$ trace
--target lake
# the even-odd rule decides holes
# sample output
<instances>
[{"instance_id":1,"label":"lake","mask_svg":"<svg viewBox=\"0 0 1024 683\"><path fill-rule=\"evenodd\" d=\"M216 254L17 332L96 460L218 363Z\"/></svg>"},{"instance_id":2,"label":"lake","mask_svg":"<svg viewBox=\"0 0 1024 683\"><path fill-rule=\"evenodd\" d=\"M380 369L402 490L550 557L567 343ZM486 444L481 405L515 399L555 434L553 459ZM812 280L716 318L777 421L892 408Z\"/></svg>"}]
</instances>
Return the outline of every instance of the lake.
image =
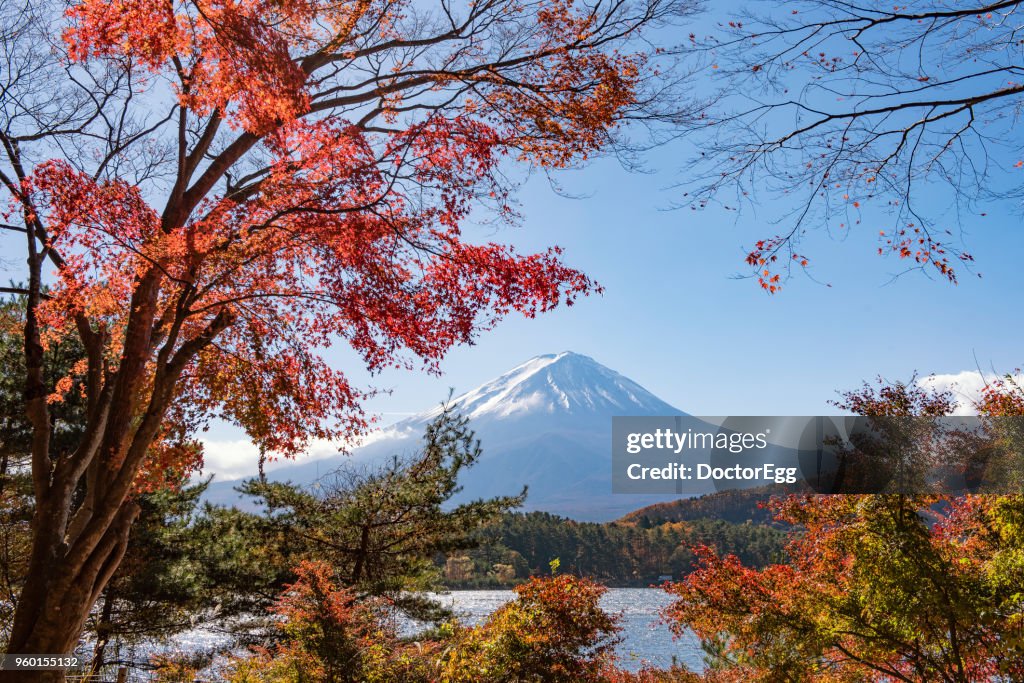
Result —
<instances>
[{"instance_id":1,"label":"lake","mask_svg":"<svg viewBox=\"0 0 1024 683\"><path fill-rule=\"evenodd\" d=\"M691 635L674 640L667 625L660 621L660 612L672 599L661 589L645 588L610 588L602 598L601 607L613 614L619 614L623 640L617 648L622 667L634 671L646 663L659 668L668 667L675 661L693 670L703 670L702 655L697 639ZM436 599L454 610L462 622L468 625L476 624L504 603L515 597L511 590L466 590L433 595Z\"/></svg>"},{"instance_id":2,"label":"lake","mask_svg":"<svg viewBox=\"0 0 1024 683\"><path fill-rule=\"evenodd\" d=\"M697 639L692 634L675 640L667 626L660 621L659 611L672 600L663 590L651 588L610 588L602 598L601 606L610 613L620 615L622 641L616 650L623 668L634 671L646 664L661 668L670 666L675 661L693 670L703 670L702 655ZM453 609L463 623L474 626L515 595L511 590L468 590L431 594L434 598ZM141 660L147 659L149 655L160 652L168 654L192 651L222 646L226 641L224 636L205 629L197 629L175 637L172 643L142 646ZM408 622L399 629L406 635L412 635L421 627L412 622Z\"/></svg>"}]
</instances>

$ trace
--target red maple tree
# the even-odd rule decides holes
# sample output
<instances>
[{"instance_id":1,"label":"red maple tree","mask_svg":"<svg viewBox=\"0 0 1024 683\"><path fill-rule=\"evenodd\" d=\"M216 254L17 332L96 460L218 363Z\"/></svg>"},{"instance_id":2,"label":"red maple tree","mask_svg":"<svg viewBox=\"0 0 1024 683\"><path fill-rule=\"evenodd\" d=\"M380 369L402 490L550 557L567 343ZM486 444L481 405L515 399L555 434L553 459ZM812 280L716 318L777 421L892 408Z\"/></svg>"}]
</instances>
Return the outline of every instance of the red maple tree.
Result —
<instances>
[{"instance_id":1,"label":"red maple tree","mask_svg":"<svg viewBox=\"0 0 1024 683\"><path fill-rule=\"evenodd\" d=\"M680 114L661 107L670 85L637 36L676 17L687 7L675 0L587 4L569 0L445 2L429 8L400 0L81 0L62 16L47 14L44 2L3 10L4 30L13 68L4 75L1 180L9 199L4 227L24 233L29 274L26 295L27 407L33 427L32 468L36 503L31 567L19 601L8 652L69 653L94 601L120 561L136 511L132 492L163 484L167 473L193 470L202 460L194 435L212 417L242 425L261 448L283 456L299 454L310 440L351 438L367 425L358 405L365 394L320 355L333 344L349 344L372 370L423 363L433 371L447 349L470 340L512 311L532 316L599 289L587 276L562 264L559 249L522 256L507 245L466 240L460 228L479 206L510 220L508 169L516 165L544 169L568 166L626 140L620 133L625 120L664 121ZM81 443L72 452L52 452L50 409L66 392L82 392L88 403L88 425ZM48 343L69 334L80 336L87 357L58 386L46 386L42 371Z\"/></svg>"}]
</instances>

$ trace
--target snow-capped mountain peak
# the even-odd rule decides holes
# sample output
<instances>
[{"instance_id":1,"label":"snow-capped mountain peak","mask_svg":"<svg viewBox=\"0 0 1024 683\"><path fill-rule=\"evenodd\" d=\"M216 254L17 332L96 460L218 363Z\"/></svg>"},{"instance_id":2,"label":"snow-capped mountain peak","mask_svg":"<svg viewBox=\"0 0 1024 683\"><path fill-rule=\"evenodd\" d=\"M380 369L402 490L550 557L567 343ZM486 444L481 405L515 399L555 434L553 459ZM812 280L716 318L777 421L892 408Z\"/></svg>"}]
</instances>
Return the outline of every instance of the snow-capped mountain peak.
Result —
<instances>
[{"instance_id":1,"label":"snow-capped mountain peak","mask_svg":"<svg viewBox=\"0 0 1024 683\"><path fill-rule=\"evenodd\" d=\"M538 356L452 400L480 441L485 453L480 462L459 479L464 488L456 503L482 497L517 494L525 484L530 488L525 509L539 509L584 519L608 520L653 501L647 497L611 495L610 440L613 415L677 415L680 411L656 397L637 383L586 356L571 352ZM270 473L273 479L309 483L351 459L365 467L417 451L427 424L440 412L440 406L370 434L351 456L340 455L314 462L296 463ZM239 499L231 481L212 484L207 499L226 502Z\"/></svg>"},{"instance_id":2,"label":"snow-capped mountain peak","mask_svg":"<svg viewBox=\"0 0 1024 683\"><path fill-rule=\"evenodd\" d=\"M474 422L485 418L498 419L532 413L554 415L580 413L610 415L633 415L672 414L678 411L656 397L638 384L587 356L569 351L536 356L494 379L455 398L453 402L460 412ZM410 419L410 423L419 423L438 415L439 408Z\"/></svg>"}]
</instances>

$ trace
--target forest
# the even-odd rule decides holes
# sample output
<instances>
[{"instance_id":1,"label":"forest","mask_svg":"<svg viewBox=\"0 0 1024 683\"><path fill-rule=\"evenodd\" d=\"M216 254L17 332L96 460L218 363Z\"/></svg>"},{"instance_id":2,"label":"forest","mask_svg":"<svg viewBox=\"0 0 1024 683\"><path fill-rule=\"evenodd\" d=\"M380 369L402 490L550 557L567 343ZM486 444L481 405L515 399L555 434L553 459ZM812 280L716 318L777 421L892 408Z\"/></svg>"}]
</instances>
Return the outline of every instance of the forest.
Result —
<instances>
[{"instance_id":1,"label":"forest","mask_svg":"<svg viewBox=\"0 0 1024 683\"><path fill-rule=\"evenodd\" d=\"M724 554L736 555L746 566L761 567L782 559L786 533L767 524L747 522L736 523L708 514L685 521L651 521L645 509L629 517L640 515L636 522L625 521L609 523L578 522L542 512L510 513L480 531L480 546L463 555L449 558L444 584L452 588L477 588L509 585L494 568L503 565L513 567L515 579L543 574L552 560L559 560L561 571L596 580L608 586L648 586L663 583L668 576L677 579L689 573L695 566L694 546L709 546Z\"/></svg>"}]
</instances>

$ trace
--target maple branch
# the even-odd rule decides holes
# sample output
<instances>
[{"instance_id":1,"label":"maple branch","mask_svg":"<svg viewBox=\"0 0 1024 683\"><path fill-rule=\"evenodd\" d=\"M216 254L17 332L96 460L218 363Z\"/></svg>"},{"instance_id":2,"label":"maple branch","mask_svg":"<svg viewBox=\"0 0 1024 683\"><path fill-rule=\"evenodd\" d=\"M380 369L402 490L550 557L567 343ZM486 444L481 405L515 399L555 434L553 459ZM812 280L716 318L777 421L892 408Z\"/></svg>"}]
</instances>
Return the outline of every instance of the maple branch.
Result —
<instances>
[{"instance_id":1,"label":"maple branch","mask_svg":"<svg viewBox=\"0 0 1024 683\"><path fill-rule=\"evenodd\" d=\"M24 331L24 345L26 376L25 393L26 410L32 426L32 472L36 501L46 501L50 485L49 476L51 460L49 452L51 433L49 411L46 400L47 393L44 378L44 353L37 313L42 296L42 285L40 267L42 259L38 253L35 234L26 232L26 239L28 250L29 280ZM26 223L31 223L31 217L26 214Z\"/></svg>"},{"instance_id":2,"label":"maple branch","mask_svg":"<svg viewBox=\"0 0 1024 683\"><path fill-rule=\"evenodd\" d=\"M771 250L753 249L748 259L759 279L766 265L760 260L786 248L798 262L808 262L794 250L813 227L843 234L861 221L862 205L873 199L891 215L892 229L881 232L881 252L909 258L912 270L929 270L955 283L954 263L970 271L972 257L954 244L937 241L952 211L921 212L916 192L933 178L950 186L950 209L966 208L982 201L1024 197L1024 185L1010 181L1005 188L989 181L990 147L1005 146L1011 138L1000 135L1021 112L1024 89L1018 77L1023 68L1004 46L1017 43L1007 18L1019 8L1020 2L993 2L953 7L939 3L911 12L820 0L813 0L798 13L744 14L722 24L723 37L690 35L690 45L679 52L716 71L727 84L718 94L718 111L708 111L699 142L703 158L694 160L695 173L680 185L688 198L679 204L696 211L713 203L729 212L764 207L754 191L783 195L785 208L773 222L786 223L781 234L761 242L771 244ZM735 203L727 201L722 191L735 192ZM790 258L784 267L787 275L794 263Z\"/></svg>"},{"instance_id":3,"label":"maple branch","mask_svg":"<svg viewBox=\"0 0 1024 683\"><path fill-rule=\"evenodd\" d=\"M215 110L211 116L198 141L191 152L186 159L185 163L183 176L186 183L189 181L209 149L214 140L222 122L222 119L219 112Z\"/></svg>"},{"instance_id":4,"label":"maple branch","mask_svg":"<svg viewBox=\"0 0 1024 683\"><path fill-rule=\"evenodd\" d=\"M184 224L188 217L219 181L229 169L261 140L258 136L248 132L243 132L223 151L217 155L192 186L188 188L178 200L170 198L162 216L163 230L168 232Z\"/></svg>"},{"instance_id":5,"label":"maple branch","mask_svg":"<svg viewBox=\"0 0 1024 683\"><path fill-rule=\"evenodd\" d=\"M138 142L147 138L162 127L171 120L177 107L177 105L171 107L165 116L154 124L135 133L126 137L124 140L115 140L113 144L98 165L92 175L94 179L100 178L107 167L125 151Z\"/></svg>"},{"instance_id":6,"label":"maple branch","mask_svg":"<svg viewBox=\"0 0 1024 683\"><path fill-rule=\"evenodd\" d=\"M58 474L66 485L77 486L82 476L86 475L85 497L69 521L66 534L67 544L73 545L95 513L99 493L98 480L100 464L96 456L100 448L112 405L113 382L106 382L101 391L91 395L92 405L84 433L78 447L67 461L62 463Z\"/></svg>"},{"instance_id":7,"label":"maple branch","mask_svg":"<svg viewBox=\"0 0 1024 683\"><path fill-rule=\"evenodd\" d=\"M811 123L793 130L767 143L762 144L755 150L754 154L765 154L783 147L787 142L818 129L833 121L850 120L894 113L909 109L929 109L933 112L940 107L952 107L936 116L929 113L905 128L880 135L898 133L904 136L916 128L933 123L965 111L973 111L973 107L988 101L1024 93L1024 85L1015 85L999 90L961 98L926 100L904 102L870 109L831 113L820 111L796 101L791 101L781 105L767 105L758 109L774 108L791 105L801 110L820 115L818 119ZM749 110L745 115L750 115L758 110ZM888 158L896 156L895 151Z\"/></svg>"},{"instance_id":8,"label":"maple branch","mask_svg":"<svg viewBox=\"0 0 1024 683\"><path fill-rule=\"evenodd\" d=\"M112 480L99 491L88 520L83 522L75 544L69 551L69 564L81 565L96 549L118 513L142 462L153 442L175 391L176 384L182 372L195 355L212 342L216 336L230 325L234 318L228 309L224 307L199 335L182 345L171 361L157 368L149 401ZM124 386L123 380L118 385L113 396L115 406L118 398L117 391ZM108 439L111 428L109 421L106 430Z\"/></svg>"}]
</instances>

